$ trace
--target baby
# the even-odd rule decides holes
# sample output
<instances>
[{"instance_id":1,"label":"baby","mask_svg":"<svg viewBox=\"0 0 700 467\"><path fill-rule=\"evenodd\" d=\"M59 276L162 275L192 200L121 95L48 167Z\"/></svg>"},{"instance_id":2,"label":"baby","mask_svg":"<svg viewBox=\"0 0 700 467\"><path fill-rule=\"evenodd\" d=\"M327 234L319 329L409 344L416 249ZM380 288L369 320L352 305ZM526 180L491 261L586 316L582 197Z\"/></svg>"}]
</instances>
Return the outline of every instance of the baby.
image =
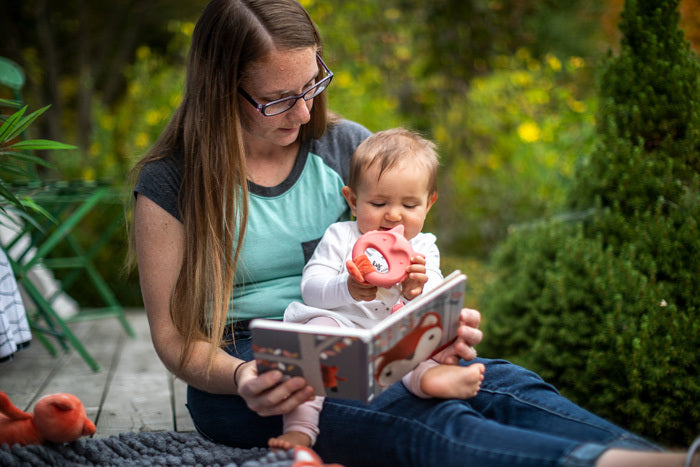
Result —
<instances>
[{"instance_id":1,"label":"baby","mask_svg":"<svg viewBox=\"0 0 700 467\"><path fill-rule=\"evenodd\" d=\"M352 157L348 184L342 191L356 220L336 223L328 228L304 270L301 285L304 303L294 302L285 309L284 321L341 327L370 327L391 314L393 308L440 284L439 254L435 235L421 232L428 212L437 199L438 157L433 143L410 131L399 128L376 133L359 145ZM387 230L403 225L404 234L416 253L407 269L408 277L388 290L359 282L350 276L344 264L352 257L352 248L361 235L372 230ZM467 399L476 395L483 380L484 367L481 363L467 366L443 365L430 358L401 379L407 389L418 397L452 398ZM312 446L319 432L318 420L323 401L323 397L316 397L285 416L283 434L268 441L271 448L288 449L297 445Z\"/></svg>"}]
</instances>

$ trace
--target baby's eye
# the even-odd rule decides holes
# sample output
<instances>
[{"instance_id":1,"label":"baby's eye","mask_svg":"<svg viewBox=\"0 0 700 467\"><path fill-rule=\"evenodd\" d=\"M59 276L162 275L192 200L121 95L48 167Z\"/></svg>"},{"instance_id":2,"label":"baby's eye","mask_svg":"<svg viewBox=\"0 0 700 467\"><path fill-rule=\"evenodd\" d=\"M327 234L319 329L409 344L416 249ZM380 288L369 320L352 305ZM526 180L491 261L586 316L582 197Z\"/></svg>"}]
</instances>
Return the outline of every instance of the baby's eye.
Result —
<instances>
[{"instance_id":1,"label":"baby's eye","mask_svg":"<svg viewBox=\"0 0 700 467\"><path fill-rule=\"evenodd\" d=\"M413 209L417 207L419 205L415 204L404 204L404 207L407 209Z\"/></svg>"},{"instance_id":2,"label":"baby's eye","mask_svg":"<svg viewBox=\"0 0 700 467\"><path fill-rule=\"evenodd\" d=\"M385 206L386 203L382 202L370 202L368 203L374 207L381 207Z\"/></svg>"}]
</instances>

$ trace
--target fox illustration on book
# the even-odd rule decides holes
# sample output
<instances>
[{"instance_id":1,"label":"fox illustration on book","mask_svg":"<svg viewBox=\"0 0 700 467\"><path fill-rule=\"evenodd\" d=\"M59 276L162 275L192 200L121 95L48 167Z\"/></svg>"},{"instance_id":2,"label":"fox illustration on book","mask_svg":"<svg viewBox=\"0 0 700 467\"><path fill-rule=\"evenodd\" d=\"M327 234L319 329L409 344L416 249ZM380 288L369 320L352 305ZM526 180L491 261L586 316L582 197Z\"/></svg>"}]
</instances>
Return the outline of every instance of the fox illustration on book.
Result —
<instances>
[{"instance_id":1,"label":"fox illustration on book","mask_svg":"<svg viewBox=\"0 0 700 467\"><path fill-rule=\"evenodd\" d=\"M379 355L375 360L375 379L380 386L386 387L400 380L402 376L435 353L443 334L443 330L440 315L434 312L428 312L420 320L418 326L405 336L391 348Z\"/></svg>"}]
</instances>

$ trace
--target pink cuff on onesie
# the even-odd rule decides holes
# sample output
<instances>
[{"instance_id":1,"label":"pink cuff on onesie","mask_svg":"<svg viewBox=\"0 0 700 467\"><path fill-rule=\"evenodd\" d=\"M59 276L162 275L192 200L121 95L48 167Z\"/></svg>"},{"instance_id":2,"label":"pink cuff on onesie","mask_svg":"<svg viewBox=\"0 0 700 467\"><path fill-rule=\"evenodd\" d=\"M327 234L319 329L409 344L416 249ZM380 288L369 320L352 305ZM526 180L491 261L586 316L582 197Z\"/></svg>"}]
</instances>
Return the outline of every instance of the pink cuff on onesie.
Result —
<instances>
[{"instance_id":1,"label":"pink cuff on onesie","mask_svg":"<svg viewBox=\"0 0 700 467\"><path fill-rule=\"evenodd\" d=\"M421 380L425 372L429 369L439 365L440 364L431 358L420 363L415 369L408 373L402 378L402 382L409 391L416 396L422 398L427 399L432 397L422 392L420 385Z\"/></svg>"},{"instance_id":2,"label":"pink cuff on onesie","mask_svg":"<svg viewBox=\"0 0 700 467\"><path fill-rule=\"evenodd\" d=\"M317 396L312 400L301 404L295 409L283 417L283 432L296 431L303 433L310 437L312 447L315 443L319 432L318 422L319 424L319 415L323 405L324 397Z\"/></svg>"}]
</instances>

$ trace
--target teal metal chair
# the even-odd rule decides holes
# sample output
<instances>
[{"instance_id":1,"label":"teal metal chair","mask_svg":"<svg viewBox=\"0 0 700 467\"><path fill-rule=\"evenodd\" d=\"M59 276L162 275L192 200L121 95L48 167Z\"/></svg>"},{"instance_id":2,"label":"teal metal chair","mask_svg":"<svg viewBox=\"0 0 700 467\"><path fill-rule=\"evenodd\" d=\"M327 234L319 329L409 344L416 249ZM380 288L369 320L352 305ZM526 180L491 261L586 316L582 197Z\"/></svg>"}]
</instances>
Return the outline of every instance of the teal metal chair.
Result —
<instances>
[{"instance_id":1,"label":"teal metal chair","mask_svg":"<svg viewBox=\"0 0 700 467\"><path fill-rule=\"evenodd\" d=\"M21 67L13 61L4 57L0 57L0 84L10 89L13 97L9 99L14 107L19 108L23 105L22 90L25 84L26 78L24 73Z\"/></svg>"},{"instance_id":2,"label":"teal metal chair","mask_svg":"<svg viewBox=\"0 0 700 467\"><path fill-rule=\"evenodd\" d=\"M116 317L129 336L135 336L122 307L94 264L94 258L123 223L122 209L115 209L119 213L105 222L100 238L86 246L80 243L76 230L89 216L102 214L108 205L121 205L121 198L117 190L106 184L82 181L66 182L37 182L13 186L15 196L27 196L51 214L52 219L43 218L19 224L15 236L1 245L8 256L16 278L36 307L36 311L29 315L30 325L38 339L54 357L58 353L46 336L53 336L65 351L73 347L94 371L99 371L100 366L68 326L70 322L111 317ZM81 278L85 286L94 287L105 306L88 308L82 306L78 314L70 318L61 318L52 305L53 297L46 297L32 281L29 273L31 269L40 263L51 271L64 271L57 293L63 292ZM22 90L25 83L25 76L21 68L9 59L0 57L0 84L11 90L10 106L20 109L23 105Z\"/></svg>"}]
</instances>

